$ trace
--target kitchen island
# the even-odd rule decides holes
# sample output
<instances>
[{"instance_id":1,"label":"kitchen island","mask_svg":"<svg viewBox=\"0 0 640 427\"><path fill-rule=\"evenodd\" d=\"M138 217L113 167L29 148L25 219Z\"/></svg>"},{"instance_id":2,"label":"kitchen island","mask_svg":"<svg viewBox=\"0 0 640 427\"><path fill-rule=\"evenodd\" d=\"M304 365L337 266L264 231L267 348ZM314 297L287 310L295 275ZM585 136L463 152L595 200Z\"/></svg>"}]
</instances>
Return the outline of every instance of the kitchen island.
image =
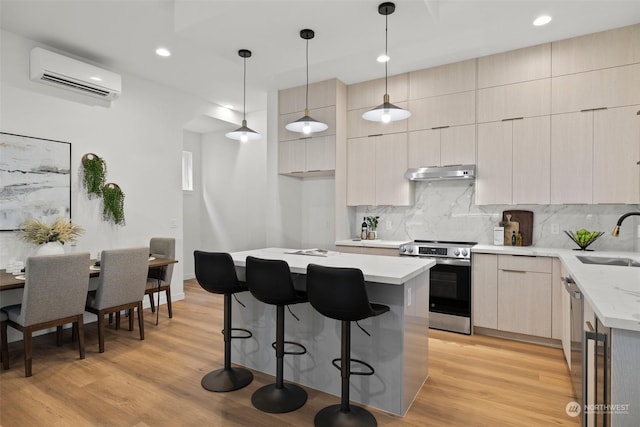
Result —
<instances>
[{"instance_id":1,"label":"kitchen island","mask_svg":"<svg viewBox=\"0 0 640 427\"><path fill-rule=\"evenodd\" d=\"M311 263L327 266L359 268L363 271L369 299L373 302L389 305L390 312L358 322L372 336L368 336L352 323L351 358L365 361L375 368L374 376L351 376L351 400L399 415L405 415L428 375L429 269L436 264L434 260L328 252L326 256L317 256L294 254L295 249L267 248L232 253L239 279L244 281L246 256L285 260L290 266L296 287L304 291L307 265ZM284 380L340 396L341 377L339 371L331 365L331 360L340 356L340 322L320 315L307 303L290 306L299 321L287 313L285 324L285 340L299 342L307 348L307 354L299 356L286 356L284 362ZM249 329L253 334L253 339L233 340L233 362L271 375L275 374L275 353L270 345L275 339L276 315L274 306L261 303L247 293L237 295L246 307L235 306L233 312L233 326Z\"/></svg>"}]
</instances>

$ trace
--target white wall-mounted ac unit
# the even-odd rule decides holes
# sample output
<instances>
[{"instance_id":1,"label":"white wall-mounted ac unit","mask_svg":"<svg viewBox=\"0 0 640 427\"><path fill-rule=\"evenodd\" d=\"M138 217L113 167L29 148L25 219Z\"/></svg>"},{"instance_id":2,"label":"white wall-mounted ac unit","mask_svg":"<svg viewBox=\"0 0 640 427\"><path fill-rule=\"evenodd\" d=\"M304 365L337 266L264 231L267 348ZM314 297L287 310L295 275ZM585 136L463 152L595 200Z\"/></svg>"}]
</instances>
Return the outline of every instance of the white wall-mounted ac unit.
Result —
<instances>
[{"instance_id":1,"label":"white wall-mounted ac unit","mask_svg":"<svg viewBox=\"0 0 640 427\"><path fill-rule=\"evenodd\" d=\"M37 47L31 50L30 59L30 76L31 80L67 89L97 98L109 101L117 99L121 93L121 76L116 73Z\"/></svg>"}]
</instances>

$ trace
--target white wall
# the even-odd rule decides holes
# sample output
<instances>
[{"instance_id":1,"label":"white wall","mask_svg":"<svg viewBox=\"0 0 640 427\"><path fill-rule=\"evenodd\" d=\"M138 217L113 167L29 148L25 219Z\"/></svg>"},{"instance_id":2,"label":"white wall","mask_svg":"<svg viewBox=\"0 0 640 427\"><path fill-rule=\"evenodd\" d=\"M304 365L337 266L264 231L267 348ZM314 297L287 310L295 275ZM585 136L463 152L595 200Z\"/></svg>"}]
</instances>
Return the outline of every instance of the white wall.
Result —
<instances>
[{"instance_id":1,"label":"white wall","mask_svg":"<svg viewBox=\"0 0 640 427\"><path fill-rule=\"evenodd\" d=\"M149 239L154 236L176 237L176 252L179 262L175 267L171 293L174 299L183 298L182 278L183 274L183 196L181 188L181 155L183 143L183 124L200 115L209 113L214 107L198 99L123 73L123 95L108 108L90 105L85 97L64 90L29 81L29 53L32 47L41 45L3 30L1 36L0 105L1 116L0 131L11 133L70 142L72 146L72 220L86 229L75 247L65 246L66 252L89 251L94 256L97 251L108 248L148 245ZM81 156L88 152L96 153L106 159L108 170L108 181L119 183L125 194L126 226L116 227L101 220L100 200L88 200L78 180ZM9 259L25 259L35 248L19 240L14 232L0 232L0 268L4 267ZM3 304L13 297L3 292Z\"/></svg>"},{"instance_id":2,"label":"white wall","mask_svg":"<svg viewBox=\"0 0 640 427\"><path fill-rule=\"evenodd\" d=\"M193 158L193 191L183 191L183 235L184 239L183 258L183 279L190 279L195 277L193 251L202 248L202 236L200 230L200 225L202 222L202 212L203 200L201 176L201 161L202 156L201 143L201 134L193 132L184 131L183 138L183 150L192 152Z\"/></svg>"}]
</instances>

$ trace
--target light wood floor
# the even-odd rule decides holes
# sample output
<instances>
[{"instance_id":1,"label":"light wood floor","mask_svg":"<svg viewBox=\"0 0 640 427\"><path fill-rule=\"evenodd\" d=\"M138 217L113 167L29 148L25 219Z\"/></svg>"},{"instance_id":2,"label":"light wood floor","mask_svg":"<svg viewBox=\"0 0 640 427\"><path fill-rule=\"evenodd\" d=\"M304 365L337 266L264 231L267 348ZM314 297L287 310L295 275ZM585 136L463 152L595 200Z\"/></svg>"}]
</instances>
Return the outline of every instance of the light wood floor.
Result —
<instances>
[{"instance_id":1,"label":"light wood floor","mask_svg":"<svg viewBox=\"0 0 640 427\"><path fill-rule=\"evenodd\" d=\"M163 305L158 327L149 309L145 311L146 340L139 341L137 331L107 329L105 354L98 354L96 323L86 326L87 355L85 360L79 360L76 346L70 342L69 330L62 347L56 347L54 334L34 339L33 377L25 379L20 341L9 345L11 369L0 373L0 426L26 426L311 426L316 412L327 405L338 403L339 398L310 389L308 402L299 411L276 415L263 413L252 407L250 400L251 394L262 385L273 382L273 377L256 372L254 382L244 389L229 393L211 393L200 387L201 376L223 364L222 317L222 297L204 292L193 280L185 283L186 300L174 302L174 319L168 319ZM380 426L520 426L579 425L565 414L565 405L573 399L567 370L561 350L481 336L472 336L430 331L430 376L407 415L403 418L372 410Z\"/></svg>"}]
</instances>

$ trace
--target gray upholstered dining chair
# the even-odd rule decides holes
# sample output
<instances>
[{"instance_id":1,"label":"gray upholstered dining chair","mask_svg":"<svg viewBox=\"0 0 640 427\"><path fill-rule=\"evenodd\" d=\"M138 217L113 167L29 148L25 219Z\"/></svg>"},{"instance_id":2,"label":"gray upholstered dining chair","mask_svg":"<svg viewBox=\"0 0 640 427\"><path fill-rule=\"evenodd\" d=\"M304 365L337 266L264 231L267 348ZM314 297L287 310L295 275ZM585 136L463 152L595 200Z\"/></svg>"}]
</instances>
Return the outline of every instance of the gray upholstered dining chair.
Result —
<instances>
[{"instance_id":1,"label":"gray upholstered dining chair","mask_svg":"<svg viewBox=\"0 0 640 427\"><path fill-rule=\"evenodd\" d=\"M172 318L171 291L171 282L173 271L173 265L169 265L162 267L149 269L146 286L145 294L149 296L149 300L152 312L156 312L153 294L158 292L158 307L159 305L159 298L160 292L164 291L166 295L168 314L169 318ZM161 258L175 259L175 238L155 237L150 239L150 245L149 249L152 257ZM156 314L156 325L158 322L158 318L159 308Z\"/></svg>"},{"instance_id":2,"label":"gray upholstered dining chair","mask_svg":"<svg viewBox=\"0 0 640 427\"><path fill-rule=\"evenodd\" d=\"M8 317L5 312L0 310L0 326L1 330L0 335L1 354L0 359L5 370L9 369L8 352L8 347L7 330L8 322L7 324Z\"/></svg>"},{"instance_id":3,"label":"gray upholstered dining chair","mask_svg":"<svg viewBox=\"0 0 640 427\"><path fill-rule=\"evenodd\" d=\"M85 359L83 320L84 306L89 284L88 268L89 264L89 253L83 253L41 256L27 257L25 273L26 279L23 294L22 303L6 307L2 309L7 315L7 320L2 322L1 335L3 358L3 364L8 370L9 362L6 347L7 335L7 325L21 331L23 335L25 374L28 377L32 375L32 332L57 326L58 345L61 345L62 326L70 322L78 329L78 344L80 359Z\"/></svg>"},{"instance_id":4,"label":"gray upholstered dining chair","mask_svg":"<svg viewBox=\"0 0 640 427\"><path fill-rule=\"evenodd\" d=\"M105 250L101 252L101 269L97 290L87 293L85 310L97 315L98 323L99 353L104 352L104 344L105 314L118 313L122 310L128 310L129 316L129 330L133 331L134 315L134 309L137 308L140 340L144 340L144 322L142 306L142 301L144 297L148 267L149 248L145 247Z\"/></svg>"}]
</instances>

